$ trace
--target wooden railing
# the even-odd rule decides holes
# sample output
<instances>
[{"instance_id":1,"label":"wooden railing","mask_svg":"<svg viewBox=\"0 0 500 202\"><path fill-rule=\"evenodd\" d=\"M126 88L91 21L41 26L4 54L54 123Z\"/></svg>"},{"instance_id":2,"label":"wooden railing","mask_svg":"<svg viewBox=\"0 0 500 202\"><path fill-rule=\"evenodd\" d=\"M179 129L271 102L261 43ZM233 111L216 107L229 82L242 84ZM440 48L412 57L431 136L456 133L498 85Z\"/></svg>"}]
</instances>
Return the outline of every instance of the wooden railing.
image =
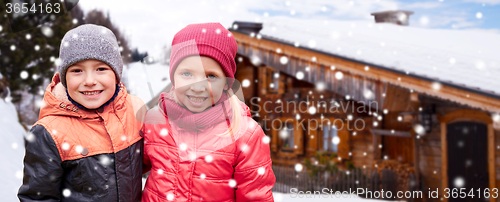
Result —
<instances>
[{"instance_id":1,"label":"wooden railing","mask_svg":"<svg viewBox=\"0 0 500 202\"><path fill-rule=\"evenodd\" d=\"M273 192L288 193L296 193L299 191L307 192L306 191L321 193L326 190L328 193L345 192L351 193L356 192L358 188L363 189L365 193L368 191L373 192L377 191L379 192L383 189L384 192L391 191L394 195L399 191L409 191L414 189L409 183L404 186L398 185L398 176L395 170L383 169L379 171L376 169L358 169L346 171L326 171L321 173L317 173L316 176L309 176L306 169L300 172L298 172L292 167L277 166L273 165L273 170L276 177L276 182L272 190ZM359 194L360 197L370 197L365 194Z\"/></svg>"}]
</instances>

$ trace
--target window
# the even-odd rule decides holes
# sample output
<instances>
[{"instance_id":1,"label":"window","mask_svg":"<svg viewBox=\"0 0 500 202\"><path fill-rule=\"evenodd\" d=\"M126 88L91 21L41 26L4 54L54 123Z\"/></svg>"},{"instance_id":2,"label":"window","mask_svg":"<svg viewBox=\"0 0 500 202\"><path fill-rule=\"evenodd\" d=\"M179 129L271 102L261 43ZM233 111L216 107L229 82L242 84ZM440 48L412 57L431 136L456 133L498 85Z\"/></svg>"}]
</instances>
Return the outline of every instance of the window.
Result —
<instances>
[{"instance_id":1,"label":"window","mask_svg":"<svg viewBox=\"0 0 500 202\"><path fill-rule=\"evenodd\" d=\"M327 125L323 126L323 151L334 152L338 152L338 146L339 140L337 130L335 126L332 126Z\"/></svg>"},{"instance_id":2,"label":"window","mask_svg":"<svg viewBox=\"0 0 500 202\"><path fill-rule=\"evenodd\" d=\"M292 123L287 123L280 131L279 137L283 140L283 148L295 149L294 148L294 127Z\"/></svg>"},{"instance_id":3,"label":"window","mask_svg":"<svg viewBox=\"0 0 500 202\"><path fill-rule=\"evenodd\" d=\"M271 76L272 77L271 82L269 87L271 92L272 91L274 92L278 91L279 87L279 83L280 75L279 71L273 71Z\"/></svg>"}]
</instances>

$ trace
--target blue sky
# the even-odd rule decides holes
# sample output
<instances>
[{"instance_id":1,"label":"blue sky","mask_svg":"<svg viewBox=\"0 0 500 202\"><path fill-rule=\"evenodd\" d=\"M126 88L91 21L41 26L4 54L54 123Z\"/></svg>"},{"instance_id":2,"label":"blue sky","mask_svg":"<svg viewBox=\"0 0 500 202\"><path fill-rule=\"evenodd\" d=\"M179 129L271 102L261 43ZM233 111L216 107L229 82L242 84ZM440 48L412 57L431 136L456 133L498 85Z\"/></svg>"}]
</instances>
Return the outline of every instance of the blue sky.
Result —
<instances>
[{"instance_id":1,"label":"blue sky","mask_svg":"<svg viewBox=\"0 0 500 202\"><path fill-rule=\"evenodd\" d=\"M438 0L427 1L407 0L401 0L403 9L406 7L416 13L410 17L412 24L420 23L420 19L424 16L428 16L432 19L431 15L438 19L437 20L441 19L441 22L436 23L433 27L442 28L470 28L493 29L500 29L500 1L489 0L479 0L475 1L449 0L440 1ZM483 16L480 18L477 17L478 13ZM419 4L423 7L418 7ZM426 9L425 5L429 6Z\"/></svg>"},{"instance_id":2,"label":"blue sky","mask_svg":"<svg viewBox=\"0 0 500 202\"><path fill-rule=\"evenodd\" d=\"M491 29L500 30L500 0L368 0L347 0L325 1L310 1L306 2L293 1L276 1L251 11L264 15L266 12L268 16L282 15L286 15L299 18L318 18L342 20L363 20L374 19L368 13L379 11L400 9L412 11L416 13L410 16L410 26L433 28L452 29Z\"/></svg>"}]
</instances>

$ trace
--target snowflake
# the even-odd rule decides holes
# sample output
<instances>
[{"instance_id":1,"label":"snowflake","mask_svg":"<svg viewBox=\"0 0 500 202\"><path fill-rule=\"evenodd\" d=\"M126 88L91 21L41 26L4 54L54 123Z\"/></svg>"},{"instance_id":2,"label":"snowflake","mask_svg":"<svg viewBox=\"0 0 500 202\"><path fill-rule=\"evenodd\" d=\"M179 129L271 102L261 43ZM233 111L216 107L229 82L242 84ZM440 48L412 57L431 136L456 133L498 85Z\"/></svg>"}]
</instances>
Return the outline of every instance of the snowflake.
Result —
<instances>
[{"instance_id":1,"label":"snowflake","mask_svg":"<svg viewBox=\"0 0 500 202\"><path fill-rule=\"evenodd\" d=\"M302 80L304 77L304 73L300 71L299 70L296 74L296 78L300 80Z\"/></svg>"},{"instance_id":2,"label":"snowflake","mask_svg":"<svg viewBox=\"0 0 500 202\"><path fill-rule=\"evenodd\" d=\"M71 195L71 191L68 189L63 189L62 193L64 197L70 197Z\"/></svg>"},{"instance_id":3,"label":"snowflake","mask_svg":"<svg viewBox=\"0 0 500 202\"><path fill-rule=\"evenodd\" d=\"M429 24L430 20L427 16L422 16L419 21L422 26L427 26Z\"/></svg>"},{"instance_id":4,"label":"snowflake","mask_svg":"<svg viewBox=\"0 0 500 202\"><path fill-rule=\"evenodd\" d=\"M420 124L415 124L413 128L415 132L419 135L424 135L425 133L425 128Z\"/></svg>"},{"instance_id":5,"label":"snowflake","mask_svg":"<svg viewBox=\"0 0 500 202\"><path fill-rule=\"evenodd\" d=\"M436 90L440 90L442 86L441 85L439 82L433 82L432 87L432 89Z\"/></svg>"},{"instance_id":6,"label":"snowflake","mask_svg":"<svg viewBox=\"0 0 500 202\"><path fill-rule=\"evenodd\" d=\"M288 58L286 56L282 56L280 59L280 63L283 65L286 65L288 62Z\"/></svg>"},{"instance_id":7,"label":"snowflake","mask_svg":"<svg viewBox=\"0 0 500 202\"><path fill-rule=\"evenodd\" d=\"M21 170L17 170L19 171L16 171L15 175L17 179L22 179L23 177L23 172Z\"/></svg>"},{"instance_id":8,"label":"snowflake","mask_svg":"<svg viewBox=\"0 0 500 202\"><path fill-rule=\"evenodd\" d=\"M110 164L111 162L111 161L108 156L104 156L104 155L100 157L99 161L102 165L106 166ZM97 168L96 166L95 168Z\"/></svg>"},{"instance_id":9,"label":"snowflake","mask_svg":"<svg viewBox=\"0 0 500 202\"><path fill-rule=\"evenodd\" d=\"M42 34L43 34L47 37L49 37L49 38L53 36L54 32L53 31L50 27L46 26L44 26L41 28Z\"/></svg>"},{"instance_id":10,"label":"snowflake","mask_svg":"<svg viewBox=\"0 0 500 202\"><path fill-rule=\"evenodd\" d=\"M314 115L315 114L317 110L316 111L316 107L312 106L311 107L310 106L308 110L309 114Z\"/></svg>"},{"instance_id":11,"label":"snowflake","mask_svg":"<svg viewBox=\"0 0 500 202\"><path fill-rule=\"evenodd\" d=\"M241 147L241 150L242 152L246 152L248 150L249 146L245 144L244 143Z\"/></svg>"},{"instance_id":12,"label":"snowflake","mask_svg":"<svg viewBox=\"0 0 500 202\"><path fill-rule=\"evenodd\" d=\"M206 157L205 155L205 160L207 163L211 163L213 161L213 157L211 155L207 155Z\"/></svg>"},{"instance_id":13,"label":"snowflake","mask_svg":"<svg viewBox=\"0 0 500 202\"><path fill-rule=\"evenodd\" d=\"M297 163L294 168L295 168L295 171L300 172L304 169L303 168L302 164L298 163Z\"/></svg>"},{"instance_id":14,"label":"snowflake","mask_svg":"<svg viewBox=\"0 0 500 202\"><path fill-rule=\"evenodd\" d=\"M82 153L83 149L84 148L80 145L78 145L75 147L75 151L78 153Z\"/></svg>"},{"instance_id":15,"label":"snowflake","mask_svg":"<svg viewBox=\"0 0 500 202\"><path fill-rule=\"evenodd\" d=\"M229 180L229 183L228 183L230 187L234 188L237 184L235 180L233 179Z\"/></svg>"},{"instance_id":16,"label":"snowflake","mask_svg":"<svg viewBox=\"0 0 500 202\"><path fill-rule=\"evenodd\" d=\"M68 150L70 147L69 143L65 142L62 144L62 149L64 150Z\"/></svg>"},{"instance_id":17,"label":"snowflake","mask_svg":"<svg viewBox=\"0 0 500 202\"><path fill-rule=\"evenodd\" d=\"M454 180L454 186L458 188L464 187L465 183L465 182L464 178L463 178L459 176L460 177L456 177Z\"/></svg>"},{"instance_id":18,"label":"snowflake","mask_svg":"<svg viewBox=\"0 0 500 202\"><path fill-rule=\"evenodd\" d=\"M338 136L334 136L336 137L332 138L332 143L336 145L338 145L340 142L340 138Z\"/></svg>"},{"instance_id":19,"label":"snowflake","mask_svg":"<svg viewBox=\"0 0 500 202\"><path fill-rule=\"evenodd\" d=\"M343 77L343 73L339 71L335 73L335 77L337 80L341 80Z\"/></svg>"},{"instance_id":20,"label":"snowflake","mask_svg":"<svg viewBox=\"0 0 500 202\"><path fill-rule=\"evenodd\" d=\"M452 58L449 59L450 64L452 64L452 65L456 63L456 59L452 57Z\"/></svg>"},{"instance_id":21,"label":"snowflake","mask_svg":"<svg viewBox=\"0 0 500 202\"><path fill-rule=\"evenodd\" d=\"M246 88L250 86L250 81L248 79L244 79L242 82L242 87Z\"/></svg>"},{"instance_id":22,"label":"snowflake","mask_svg":"<svg viewBox=\"0 0 500 202\"><path fill-rule=\"evenodd\" d=\"M314 40L310 40L308 43L308 47L311 48L315 48L316 46L316 41Z\"/></svg>"},{"instance_id":23,"label":"snowflake","mask_svg":"<svg viewBox=\"0 0 500 202\"><path fill-rule=\"evenodd\" d=\"M316 86L316 90L321 91L323 91L325 88L325 84L322 82L318 82ZM321 97L322 99L322 96Z\"/></svg>"},{"instance_id":24,"label":"snowflake","mask_svg":"<svg viewBox=\"0 0 500 202\"><path fill-rule=\"evenodd\" d=\"M197 156L195 152L191 152L190 154L189 152L189 160L191 161L195 161L197 157Z\"/></svg>"},{"instance_id":25,"label":"snowflake","mask_svg":"<svg viewBox=\"0 0 500 202\"><path fill-rule=\"evenodd\" d=\"M270 142L270 138L268 136L264 136L262 139L263 143L268 144Z\"/></svg>"},{"instance_id":26,"label":"snowflake","mask_svg":"<svg viewBox=\"0 0 500 202\"><path fill-rule=\"evenodd\" d=\"M262 63L259 57L255 55L254 54L251 58L251 60L250 60L253 65L256 66L260 66L261 62Z\"/></svg>"},{"instance_id":27,"label":"snowflake","mask_svg":"<svg viewBox=\"0 0 500 202\"><path fill-rule=\"evenodd\" d=\"M368 89L366 89L363 91L363 95L366 99L370 99L369 100L374 98L374 95L372 91Z\"/></svg>"},{"instance_id":28,"label":"snowflake","mask_svg":"<svg viewBox=\"0 0 500 202\"><path fill-rule=\"evenodd\" d=\"M160 134L162 136L166 136L168 134L168 130L166 128L162 128L164 129L161 129Z\"/></svg>"},{"instance_id":29,"label":"snowflake","mask_svg":"<svg viewBox=\"0 0 500 202\"><path fill-rule=\"evenodd\" d=\"M167 194L167 200L169 201L173 201L174 199L174 195L172 193L168 193L170 194Z\"/></svg>"},{"instance_id":30,"label":"snowflake","mask_svg":"<svg viewBox=\"0 0 500 202\"><path fill-rule=\"evenodd\" d=\"M179 146L179 148L181 151L185 151L187 149L187 145L185 143L181 143Z\"/></svg>"},{"instance_id":31,"label":"snowflake","mask_svg":"<svg viewBox=\"0 0 500 202\"><path fill-rule=\"evenodd\" d=\"M260 175L264 175L265 173L265 168L264 167L260 167L259 169L258 167L258 174Z\"/></svg>"},{"instance_id":32,"label":"snowflake","mask_svg":"<svg viewBox=\"0 0 500 202\"><path fill-rule=\"evenodd\" d=\"M481 19L483 16L484 15L480 12L477 12L476 14L476 18Z\"/></svg>"}]
</instances>

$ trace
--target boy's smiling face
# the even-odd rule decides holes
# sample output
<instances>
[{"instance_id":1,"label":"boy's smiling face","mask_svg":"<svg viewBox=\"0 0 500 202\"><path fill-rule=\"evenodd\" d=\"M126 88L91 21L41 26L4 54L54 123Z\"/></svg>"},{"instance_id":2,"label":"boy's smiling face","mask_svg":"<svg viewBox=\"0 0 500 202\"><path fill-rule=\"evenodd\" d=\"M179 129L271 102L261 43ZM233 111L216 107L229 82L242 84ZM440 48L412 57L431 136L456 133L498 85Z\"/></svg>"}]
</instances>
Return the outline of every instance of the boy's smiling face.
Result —
<instances>
[{"instance_id":1,"label":"boy's smiling face","mask_svg":"<svg viewBox=\"0 0 500 202\"><path fill-rule=\"evenodd\" d=\"M101 106L109 100L114 95L116 88L116 77L114 72L110 66L98 60L85 60L74 64L67 69L66 80L68 93L72 99L85 107L89 109L95 109Z\"/></svg>"},{"instance_id":2,"label":"boy's smiling face","mask_svg":"<svg viewBox=\"0 0 500 202\"><path fill-rule=\"evenodd\" d=\"M220 98L224 90L228 89L225 75L218 62L209 57L201 56L190 56L183 59L179 64L175 70L174 77L175 90L174 91L174 97L175 101L193 112L201 112L203 111L212 105L212 98L210 90L211 89L213 95L214 103L216 103Z\"/></svg>"}]
</instances>

